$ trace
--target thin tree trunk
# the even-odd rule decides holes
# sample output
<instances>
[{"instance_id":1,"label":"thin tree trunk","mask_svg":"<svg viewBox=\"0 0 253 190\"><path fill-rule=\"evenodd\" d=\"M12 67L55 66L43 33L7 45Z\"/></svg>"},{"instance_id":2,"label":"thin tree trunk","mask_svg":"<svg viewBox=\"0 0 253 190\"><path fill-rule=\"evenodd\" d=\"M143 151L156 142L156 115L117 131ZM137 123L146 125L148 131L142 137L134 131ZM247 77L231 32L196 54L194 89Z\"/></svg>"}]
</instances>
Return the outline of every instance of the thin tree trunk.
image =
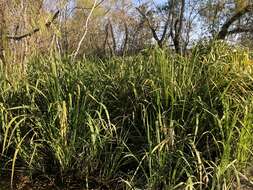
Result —
<instances>
[{"instance_id":1,"label":"thin tree trunk","mask_svg":"<svg viewBox=\"0 0 253 190\"><path fill-rule=\"evenodd\" d=\"M175 22L175 35L174 39L173 39L176 52L181 54L182 52L181 41L183 25L184 14L185 6L185 0L181 0L181 6L179 19Z\"/></svg>"},{"instance_id":2,"label":"thin tree trunk","mask_svg":"<svg viewBox=\"0 0 253 190\"><path fill-rule=\"evenodd\" d=\"M109 20L109 26L112 39L113 47L113 54L117 53L116 52L116 41L113 29L111 22Z\"/></svg>"},{"instance_id":3,"label":"thin tree trunk","mask_svg":"<svg viewBox=\"0 0 253 190\"><path fill-rule=\"evenodd\" d=\"M128 29L126 22L124 22L125 34L125 38L122 51L122 54L125 55L127 48L128 40L129 36Z\"/></svg>"},{"instance_id":4,"label":"thin tree trunk","mask_svg":"<svg viewBox=\"0 0 253 190\"><path fill-rule=\"evenodd\" d=\"M108 39L109 33L108 31L109 27L109 23L107 23L105 27L105 37L103 45L103 50L101 50L105 53L103 54L106 55L106 47Z\"/></svg>"},{"instance_id":5,"label":"thin tree trunk","mask_svg":"<svg viewBox=\"0 0 253 190\"><path fill-rule=\"evenodd\" d=\"M6 63L4 54L5 35L5 27L6 29L5 19L4 10L5 6L4 2L0 2L0 62L1 60L5 67Z\"/></svg>"}]
</instances>

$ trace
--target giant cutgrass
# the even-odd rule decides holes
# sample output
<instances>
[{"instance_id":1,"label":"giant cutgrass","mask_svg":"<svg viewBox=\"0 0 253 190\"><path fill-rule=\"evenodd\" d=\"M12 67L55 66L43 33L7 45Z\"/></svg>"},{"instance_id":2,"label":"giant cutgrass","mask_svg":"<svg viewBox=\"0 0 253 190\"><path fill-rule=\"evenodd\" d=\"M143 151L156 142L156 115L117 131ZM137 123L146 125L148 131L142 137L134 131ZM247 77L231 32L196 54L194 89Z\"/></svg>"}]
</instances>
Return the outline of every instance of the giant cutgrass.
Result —
<instances>
[{"instance_id":1,"label":"giant cutgrass","mask_svg":"<svg viewBox=\"0 0 253 190\"><path fill-rule=\"evenodd\" d=\"M1 159L2 172L11 171L11 185L16 186L14 176L19 175L22 167L22 174L30 177L31 181L36 182L40 176L46 176L54 181L54 185L67 188L71 186L77 188L100 189L230 189L252 183L247 171L252 165L252 142L251 138L252 128L252 66L247 51L219 42L197 45L187 57L180 56L166 50L155 49L151 50L145 50L138 55L126 57L114 57L108 60L95 59L78 61L74 63L69 60L56 56L47 57L38 55L30 59L24 73L14 64L12 72L1 69L0 85ZM204 46L208 51L203 50Z\"/></svg>"}]
</instances>

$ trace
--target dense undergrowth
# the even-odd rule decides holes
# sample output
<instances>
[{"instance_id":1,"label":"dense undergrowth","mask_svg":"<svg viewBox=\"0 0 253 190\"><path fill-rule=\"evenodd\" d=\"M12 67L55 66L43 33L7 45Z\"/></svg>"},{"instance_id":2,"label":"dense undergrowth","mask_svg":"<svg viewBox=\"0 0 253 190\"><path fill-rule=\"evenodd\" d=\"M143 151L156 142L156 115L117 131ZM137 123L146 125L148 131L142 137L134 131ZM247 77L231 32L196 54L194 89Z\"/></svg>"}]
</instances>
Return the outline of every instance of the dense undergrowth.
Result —
<instances>
[{"instance_id":1,"label":"dense undergrowth","mask_svg":"<svg viewBox=\"0 0 253 190\"><path fill-rule=\"evenodd\" d=\"M1 68L0 83L0 134L1 176L10 172L11 184L15 184L15 176L21 172L30 177L33 182L44 177L54 180L55 185L70 186L78 185L88 189L234 189L240 187L245 180L249 184L252 179L248 172L252 166L253 124L253 65L250 59L249 52L218 42L196 46L188 56L184 57L160 50L146 50L137 56L118 58L113 58L109 60L87 60L74 63L56 56L36 56L28 62L25 71L20 69L18 65L13 65L6 68Z\"/></svg>"}]
</instances>

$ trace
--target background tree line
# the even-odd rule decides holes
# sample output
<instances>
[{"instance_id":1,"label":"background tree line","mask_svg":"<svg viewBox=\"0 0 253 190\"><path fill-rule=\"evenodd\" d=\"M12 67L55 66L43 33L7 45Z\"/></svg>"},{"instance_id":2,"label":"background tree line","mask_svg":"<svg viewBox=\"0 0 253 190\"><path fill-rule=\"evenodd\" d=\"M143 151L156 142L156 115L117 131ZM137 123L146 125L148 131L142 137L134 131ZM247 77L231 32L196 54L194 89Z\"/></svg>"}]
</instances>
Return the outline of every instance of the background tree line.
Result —
<instances>
[{"instance_id":1,"label":"background tree line","mask_svg":"<svg viewBox=\"0 0 253 190\"><path fill-rule=\"evenodd\" d=\"M55 51L65 56L70 55L77 57L90 56L97 56L101 57L115 55L129 55L151 46L157 45L161 48L169 48L180 54L184 54L190 49L193 44L204 39L216 39L227 40L235 43L239 43L250 48L252 47L253 26L252 25L253 2L250 0L169 0L160 1L144 0L138 2L130 0L56 0L52 1L46 0L0 0L0 59L4 64L15 63L24 63L30 55L38 53L49 53Z\"/></svg>"}]
</instances>

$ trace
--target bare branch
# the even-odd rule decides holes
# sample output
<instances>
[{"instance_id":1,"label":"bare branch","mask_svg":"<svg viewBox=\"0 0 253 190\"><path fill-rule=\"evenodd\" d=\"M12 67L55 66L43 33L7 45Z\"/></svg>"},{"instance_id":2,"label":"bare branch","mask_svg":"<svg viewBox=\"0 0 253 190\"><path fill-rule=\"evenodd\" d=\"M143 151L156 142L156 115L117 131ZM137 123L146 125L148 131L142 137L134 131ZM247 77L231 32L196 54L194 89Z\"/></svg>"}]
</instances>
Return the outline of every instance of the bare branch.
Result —
<instances>
[{"instance_id":1,"label":"bare branch","mask_svg":"<svg viewBox=\"0 0 253 190\"><path fill-rule=\"evenodd\" d=\"M245 28L239 27L237 28L236 28L232 30L228 31L228 35L237 34L242 33L246 33L253 32L253 28Z\"/></svg>"},{"instance_id":2,"label":"bare branch","mask_svg":"<svg viewBox=\"0 0 253 190\"><path fill-rule=\"evenodd\" d=\"M217 35L217 39L225 39L225 38L229 33L229 28L232 24L243 16L247 13L251 12L252 10L253 12L253 4L250 4L244 7L244 8L237 12L228 19L222 27L218 34Z\"/></svg>"},{"instance_id":3,"label":"bare branch","mask_svg":"<svg viewBox=\"0 0 253 190\"><path fill-rule=\"evenodd\" d=\"M74 10L77 10L75 9L80 10L90 10L93 8L91 7L86 7L80 6L76 6L72 8L69 12L69 14L72 14ZM105 0L100 0L100 3L99 1L95 7L95 9L102 4Z\"/></svg>"},{"instance_id":4,"label":"bare branch","mask_svg":"<svg viewBox=\"0 0 253 190\"><path fill-rule=\"evenodd\" d=\"M152 25L150 20L145 13L141 11L137 6L136 9L143 17L148 23L148 25L151 31L154 38L157 42L159 42L159 38L156 32L156 30Z\"/></svg>"},{"instance_id":5,"label":"bare branch","mask_svg":"<svg viewBox=\"0 0 253 190\"><path fill-rule=\"evenodd\" d=\"M77 6L72 9L80 9L85 10L83 9L90 10L92 9L92 7L85 7ZM99 7L104 1L105 0L102 0L96 4L95 8Z\"/></svg>"},{"instance_id":6,"label":"bare branch","mask_svg":"<svg viewBox=\"0 0 253 190\"><path fill-rule=\"evenodd\" d=\"M72 54L72 61L74 61L80 49L83 42L88 31L88 27L89 21L91 17L93 12L97 6L96 7L97 3L97 0L95 0L92 8L90 11L90 12L86 20L84 28L84 32L81 39L80 40L78 44L77 48Z\"/></svg>"},{"instance_id":7,"label":"bare branch","mask_svg":"<svg viewBox=\"0 0 253 190\"><path fill-rule=\"evenodd\" d=\"M7 36L7 39L14 40L18 41L23 39L24 38L29 37L38 32L42 29L39 28L36 28L31 31L25 34L18 36ZM52 19L45 24L46 28L49 28L53 22L58 16L60 12L59 10L53 15Z\"/></svg>"}]
</instances>

